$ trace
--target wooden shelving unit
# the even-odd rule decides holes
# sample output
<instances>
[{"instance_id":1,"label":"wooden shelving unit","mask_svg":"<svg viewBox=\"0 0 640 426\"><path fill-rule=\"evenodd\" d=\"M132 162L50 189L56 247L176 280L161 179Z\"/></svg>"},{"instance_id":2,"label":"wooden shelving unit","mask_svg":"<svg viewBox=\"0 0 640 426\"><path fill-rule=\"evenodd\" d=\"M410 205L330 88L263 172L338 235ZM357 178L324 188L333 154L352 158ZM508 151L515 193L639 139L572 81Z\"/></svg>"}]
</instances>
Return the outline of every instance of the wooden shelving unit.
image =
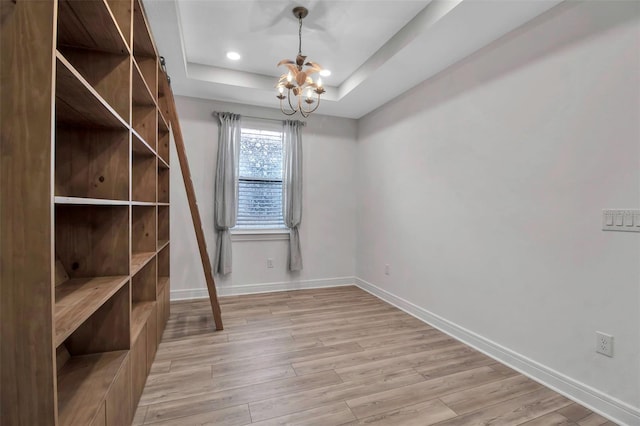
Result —
<instances>
[{"instance_id":1,"label":"wooden shelving unit","mask_svg":"<svg viewBox=\"0 0 640 426\"><path fill-rule=\"evenodd\" d=\"M156 50L140 0L45 0L8 3L1 28L2 75L10 76L3 88L0 112L4 131L12 135L11 149L2 149L2 269L1 309L3 376L1 395L2 424L73 425L130 425L169 314L169 134L171 126L166 114L166 99L158 83L162 75ZM28 207L21 201L28 194Z\"/></svg>"}]
</instances>

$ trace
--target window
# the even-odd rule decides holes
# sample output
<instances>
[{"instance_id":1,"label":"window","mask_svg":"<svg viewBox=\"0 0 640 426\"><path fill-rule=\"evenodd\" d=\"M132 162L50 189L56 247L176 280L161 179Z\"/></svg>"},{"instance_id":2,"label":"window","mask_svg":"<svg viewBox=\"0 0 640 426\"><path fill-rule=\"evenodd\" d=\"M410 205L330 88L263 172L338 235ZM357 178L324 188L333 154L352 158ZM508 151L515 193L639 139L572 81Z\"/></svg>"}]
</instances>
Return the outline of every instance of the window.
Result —
<instances>
[{"instance_id":1,"label":"window","mask_svg":"<svg viewBox=\"0 0 640 426\"><path fill-rule=\"evenodd\" d=\"M239 160L239 191L237 223L235 229L247 230L258 229L278 229L285 228L282 213L282 184L283 160L282 131L251 127L242 127Z\"/></svg>"}]
</instances>

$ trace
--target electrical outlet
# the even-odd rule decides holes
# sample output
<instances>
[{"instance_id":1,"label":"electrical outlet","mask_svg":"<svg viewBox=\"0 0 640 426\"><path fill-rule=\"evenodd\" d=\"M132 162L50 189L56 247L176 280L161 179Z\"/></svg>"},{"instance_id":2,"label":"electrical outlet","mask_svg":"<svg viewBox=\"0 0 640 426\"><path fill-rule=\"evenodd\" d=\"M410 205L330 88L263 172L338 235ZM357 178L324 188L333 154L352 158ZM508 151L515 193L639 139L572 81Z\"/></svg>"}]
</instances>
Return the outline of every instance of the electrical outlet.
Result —
<instances>
[{"instance_id":1,"label":"electrical outlet","mask_svg":"<svg viewBox=\"0 0 640 426\"><path fill-rule=\"evenodd\" d=\"M384 267L385 275L390 275L390 266L389 264L385 264L385 269Z\"/></svg>"},{"instance_id":2,"label":"electrical outlet","mask_svg":"<svg viewBox=\"0 0 640 426\"><path fill-rule=\"evenodd\" d=\"M273 260L272 258L268 258L267 261L267 268L271 268L275 267L273 265Z\"/></svg>"},{"instance_id":3,"label":"electrical outlet","mask_svg":"<svg viewBox=\"0 0 640 426\"><path fill-rule=\"evenodd\" d=\"M613 357L613 345L614 337L610 335L600 332L596 332L596 352L604 355L609 357Z\"/></svg>"}]
</instances>

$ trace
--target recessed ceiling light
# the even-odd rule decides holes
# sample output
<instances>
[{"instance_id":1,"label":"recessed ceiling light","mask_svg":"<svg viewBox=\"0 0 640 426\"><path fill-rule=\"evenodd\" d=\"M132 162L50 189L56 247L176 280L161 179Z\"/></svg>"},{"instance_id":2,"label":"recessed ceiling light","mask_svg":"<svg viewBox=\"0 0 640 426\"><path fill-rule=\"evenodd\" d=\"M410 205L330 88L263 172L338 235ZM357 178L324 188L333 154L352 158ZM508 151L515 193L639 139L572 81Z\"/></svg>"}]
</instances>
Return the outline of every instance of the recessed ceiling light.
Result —
<instances>
[{"instance_id":1,"label":"recessed ceiling light","mask_svg":"<svg viewBox=\"0 0 640 426\"><path fill-rule=\"evenodd\" d=\"M229 51L226 55L228 59L233 60L237 60L241 59L241 55L238 53L233 51Z\"/></svg>"},{"instance_id":2,"label":"recessed ceiling light","mask_svg":"<svg viewBox=\"0 0 640 426\"><path fill-rule=\"evenodd\" d=\"M331 75L331 71L326 69L325 69L321 71L320 70L319 74L324 77L327 77Z\"/></svg>"}]
</instances>

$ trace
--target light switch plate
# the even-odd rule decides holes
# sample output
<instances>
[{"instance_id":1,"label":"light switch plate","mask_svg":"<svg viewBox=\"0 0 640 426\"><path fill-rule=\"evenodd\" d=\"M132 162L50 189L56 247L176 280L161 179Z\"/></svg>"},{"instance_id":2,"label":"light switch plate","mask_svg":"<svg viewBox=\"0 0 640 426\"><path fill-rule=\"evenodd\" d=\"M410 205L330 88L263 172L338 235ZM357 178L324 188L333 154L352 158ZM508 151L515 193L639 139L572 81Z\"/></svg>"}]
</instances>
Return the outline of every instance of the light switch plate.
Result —
<instances>
[{"instance_id":1,"label":"light switch plate","mask_svg":"<svg viewBox=\"0 0 640 426\"><path fill-rule=\"evenodd\" d=\"M634 232L640 232L640 210L628 209L608 209L602 211L602 230L607 231Z\"/></svg>"}]
</instances>

